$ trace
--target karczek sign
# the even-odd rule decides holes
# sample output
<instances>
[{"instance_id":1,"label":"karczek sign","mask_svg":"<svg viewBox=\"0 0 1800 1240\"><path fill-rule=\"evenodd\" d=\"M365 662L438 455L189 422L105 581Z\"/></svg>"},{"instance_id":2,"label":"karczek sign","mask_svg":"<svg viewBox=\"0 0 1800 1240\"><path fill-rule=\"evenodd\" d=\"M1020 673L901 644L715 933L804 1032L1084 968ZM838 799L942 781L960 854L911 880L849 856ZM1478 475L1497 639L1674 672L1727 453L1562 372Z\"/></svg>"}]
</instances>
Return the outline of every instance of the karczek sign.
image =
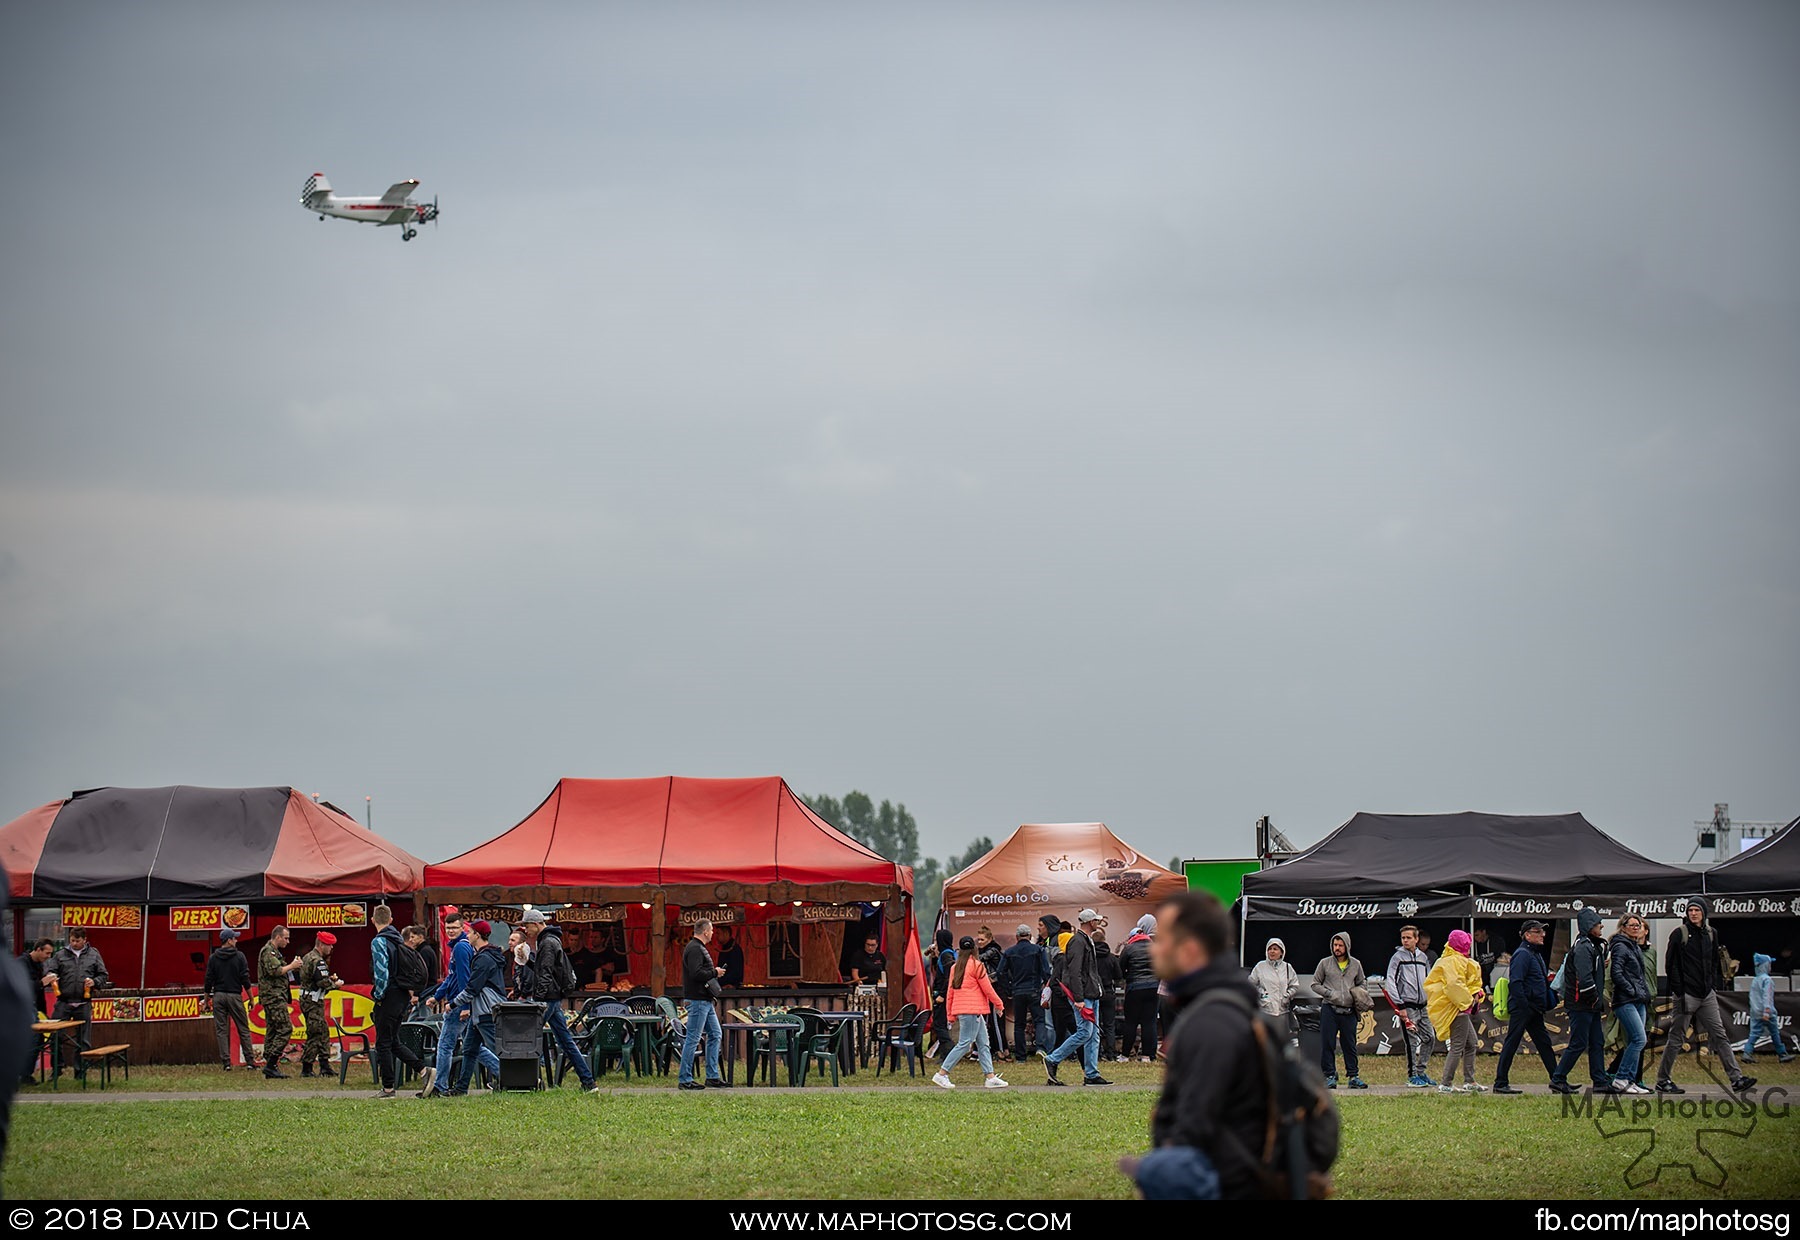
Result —
<instances>
[{"instance_id":1,"label":"karczek sign","mask_svg":"<svg viewBox=\"0 0 1800 1240\"><path fill-rule=\"evenodd\" d=\"M802 923L841 922L860 921L863 915L859 905L804 905L795 910L795 919Z\"/></svg>"},{"instance_id":2,"label":"karczek sign","mask_svg":"<svg viewBox=\"0 0 1800 1240\"><path fill-rule=\"evenodd\" d=\"M62 925L67 929L77 928L92 929L120 929L137 930L142 928L142 911L138 905L64 905L62 912Z\"/></svg>"},{"instance_id":3,"label":"karczek sign","mask_svg":"<svg viewBox=\"0 0 1800 1240\"><path fill-rule=\"evenodd\" d=\"M339 903L291 903L286 906L286 925L294 929L321 928L360 927L366 925L367 919L366 905L358 902Z\"/></svg>"},{"instance_id":4,"label":"karczek sign","mask_svg":"<svg viewBox=\"0 0 1800 1240\"><path fill-rule=\"evenodd\" d=\"M246 929L249 924L249 909L247 905L209 905L205 906L178 906L170 908L170 930L175 931L215 931L228 927L240 930Z\"/></svg>"},{"instance_id":5,"label":"karczek sign","mask_svg":"<svg viewBox=\"0 0 1800 1240\"><path fill-rule=\"evenodd\" d=\"M686 927L694 926L701 920L708 920L715 926L741 924L744 919L743 907L729 906L707 907L683 908L678 915L678 925Z\"/></svg>"}]
</instances>

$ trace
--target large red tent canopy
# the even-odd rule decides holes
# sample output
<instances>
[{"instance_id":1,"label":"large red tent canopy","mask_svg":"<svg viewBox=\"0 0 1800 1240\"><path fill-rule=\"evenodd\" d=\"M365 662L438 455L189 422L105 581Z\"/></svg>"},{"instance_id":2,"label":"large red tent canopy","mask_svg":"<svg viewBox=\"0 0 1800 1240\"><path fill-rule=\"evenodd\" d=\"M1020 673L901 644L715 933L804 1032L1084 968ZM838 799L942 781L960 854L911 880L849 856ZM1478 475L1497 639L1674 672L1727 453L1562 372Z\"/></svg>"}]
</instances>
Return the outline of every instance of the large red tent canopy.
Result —
<instances>
[{"instance_id":1,"label":"large red tent canopy","mask_svg":"<svg viewBox=\"0 0 1800 1240\"><path fill-rule=\"evenodd\" d=\"M821 820L780 778L712 779L663 777L644 779L563 779L534 812L507 833L445 862L425 867L427 891L450 887L565 888L662 886L716 883L811 885L841 883L894 886L901 868Z\"/></svg>"},{"instance_id":2,"label":"large red tent canopy","mask_svg":"<svg viewBox=\"0 0 1800 1240\"><path fill-rule=\"evenodd\" d=\"M667 907L788 902L884 904L892 976L906 978L905 990L923 992L917 960L909 960L903 945L914 936L911 910L912 872L872 851L822 819L780 778L704 779L671 776L643 779L562 779L542 803L511 830L462 854L425 868L425 897L438 905L452 900L507 904L644 902L652 906L650 957L653 989L661 990L668 937ZM901 988L895 987L889 999L897 1007Z\"/></svg>"}]
</instances>

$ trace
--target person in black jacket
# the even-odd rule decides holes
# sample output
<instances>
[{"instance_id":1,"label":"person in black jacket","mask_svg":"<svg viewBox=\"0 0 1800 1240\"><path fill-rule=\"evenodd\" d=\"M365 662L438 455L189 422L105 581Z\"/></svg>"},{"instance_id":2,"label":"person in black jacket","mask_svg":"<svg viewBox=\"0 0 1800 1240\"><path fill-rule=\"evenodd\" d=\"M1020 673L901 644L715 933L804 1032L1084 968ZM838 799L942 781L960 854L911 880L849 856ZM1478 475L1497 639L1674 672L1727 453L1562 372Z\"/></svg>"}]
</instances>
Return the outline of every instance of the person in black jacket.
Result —
<instances>
[{"instance_id":1,"label":"person in black jacket","mask_svg":"<svg viewBox=\"0 0 1800 1240\"><path fill-rule=\"evenodd\" d=\"M1634 913L1620 919L1618 931L1611 940L1611 959L1609 971L1613 990L1613 1009L1626 1040L1616 1066L1608 1070L1613 1077L1612 1092L1643 1094L1650 1092L1641 1083L1643 1051L1647 1043L1646 1021L1653 990L1647 978L1641 943L1648 934L1644 919Z\"/></svg>"},{"instance_id":2,"label":"person in black jacket","mask_svg":"<svg viewBox=\"0 0 1800 1240\"><path fill-rule=\"evenodd\" d=\"M1528 1033L1549 1077L1554 1078L1557 1066L1544 1016L1550 1006L1549 976L1542 952L1546 928L1543 922L1534 920L1523 923L1521 947L1511 955L1508 976L1509 984L1507 1001L1509 1012L1507 1030L1499 1058L1492 1093L1516 1096L1525 1092L1509 1084L1509 1071L1519 1047Z\"/></svg>"},{"instance_id":3,"label":"person in black jacket","mask_svg":"<svg viewBox=\"0 0 1800 1240\"><path fill-rule=\"evenodd\" d=\"M1165 1079L1152 1116L1152 1150L1141 1158L1121 1160L1121 1169L1132 1175L1142 1196L1151 1200L1252 1199L1264 1194L1259 1158L1268 1117L1264 1057L1250 1026L1258 1011L1257 994L1230 956L1230 920L1217 898L1206 892L1185 892L1159 909L1153 950L1158 974L1167 981L1173 1015L1165 1046Z\"/></svg>"},{"instance_id":4,"label":"person in black jacket","mask_svg":"<svg viewBox=\"0 0 1800 1240\"><path fill-rule=\"evenodd\" d=\"M1674 1016L1659 1064L1656 1090L1660 1093L1685 1093L1672 1079L1672 1071L1691 1024L1705 1035L1711 1049L1729 1075L1732 1089L1740 1092L1754 1085L1755 1079L1742 1075L1714 993L1725 986L1719 959L1719 941L1707 918L1707 907L1703 899L1697 895L1687 900L1685 921L1671 933L1664 962L1674 1000Z\"/></svg>"},{"instance_id":5,"label":"person in black jacket","mask_svg":"<svg viewBox=\"0 0 1800 1240\"><path fill-rule=\"evenodd\" d=\"M682 983L686 1012L686 1025L677 1086L683 1090L702 1090L708 1087L723 1088L726 1084L720 1075L719 1058L722 1033L712 991L725 970L715 964L707 946L713 935L712 922L702 919L695 924L693 936L682 950ZM706 1042L705 1084L695 1080L694 1064L703 1037Z\"/></svg>"},{"instance_id":6,"label":"person in black jacket","mask_svg":"<svg viewBox=\"0 0 1800 1240\"><path fill-rule=\"evenodd\" d=\"M1605 941L1600 913L1592 907L1583 907L1577 915L1578 939L1571 947L1565 970L1565 1004L1569 1012L1571 1031L1570 1041L1557 1065L1550 1084L1551 1091L1563 1094L1579 1093L1578 1089L1567 1082L1567 1074L1585 1051L1588 1055L1590 1078L1595 1089L1611 1091L1611 1079L1605 1074L1602 1017L1604 1011Z\"/></svg>"},{"instance_id":7,"label":"person in black jacket","mask_svg":"<svg viewBox=\"0 0 1800 1240\"><path fill-rule=\"evenodd\" d=\"M249 1023L247 1017L246 997L251 985L248 961L237 945L240 933L227 927L220 932L221 941L208 960L203 983L203 995L212 1008L216 1039L224 1071L233 1069L230 1042L231 1028L235 1025L244 1066L252 1070L259 1066L253 1055Z\"/></svg>"},{"instance_id":8,"label":"person in black jacket","mask_svg":"<svg viewBox=\"0 0 1800 1240\"><path fill-rule=\"evenodd\" d=\"M984 925L979 927L975 936L977 956L1002 1002L999 1012L989 1011L986 1020L990 1044L994 1057L1003 1060L1010 1059L1004 1034L1005 1024L1005 1002L1009 992L1005 982L1002 949L995 939L990 928Z\"/></svg>"},{"instance_id":9,"label":"person in black jacket","mask_svg":"<svg viewBox=\"0 0 1800 1240\"><path fill-rule=\"evenodd\" d=\"M1103 927L1095 931L1093 941L1100 980L1101 992L1097 1007L1100 1045L1099 1054L1102 1061L1114 1059L1117 1054L1116 1024L1117 996L1122 980L1121 962L1108 945Z\"/></svg>"},{"instance_id":10,"label":"person in black jacket","mask_svg":"<svg viewBox=\"0 0 1800 1240\"><path fill-rule=\"evenodd\" d=\"M448 1091L448 1097L466 1096L478 1066L485 1067L497 1083L500 1073L497 1030L493 1013L495 1006L505 999L504 978L505 952L492 942L493 926L488 920L478 919L466 922L473 952L467 981L462 990L447 1000L447 1011L465 1016L461 1071L454 1088Z\"/></svg>"},{"instance_id":11,"label":"person in black jacket","mask_svg":"<svg viewBox=\"0 0 1800 1240\"><path fill-rule=\"evenodd\" d=\"M1126 940L1118 956L1125 994L1123 1004L1124 1028L1119 1049L1121 1061L1130 1058L1135 1048L1144 1063L1153 1062L1157 1056L1159 993L1159 982L1155 972L1152 953L1157 926L1155 915L1145 914L1138 921L1132 933Z\"/></svg>"},{"instance_id":12,"label":"person in black jacket","mask_svg":"<svg viewBox=\"0 0 1800 1240\"><path fill-rule=\"evenodd\" d=\"M530 967L533 987L529 999L545 1004L545 1021L566 1062L574 1065L584 1093L597 1092L598 1087L586 1055L582 1053L566 1023L563 1003L575 991L575 974L563 946L559 927L550 924L540 909L530 909L523 914L521 928L532 948Z\"/></svg>"},{"instance_id":13,"label":"person in black jacket","mask_svg":"<svg viewBox=\"0 0 1800 1240\"><path fill-rule=\"evenodd\" d=\"M1076 1026L1074 1032L1052 1051L1039 1051L1046 1070L1048 1086L1060 1086L1056 1071L1061 1061L1080 1053L1084 1072L1084 1085L1101 1086L1111 1084L1098 1072L1098 1038L1097 1007L1101 992L1097 959L1091 936L1098 927L1098 912L1085 908L1078 915L1079 926L1071 935L1065 948L1052 965L1052 993L1063 993L1069 1003Z\"/></svg>"},{"instance_id":14,"label":"person in black jacket","mask_svg":"<svg viewBox=\"0 0 1800 1240\"><path fill-rule=\"evenodd\" d=\"M1033 941L1031 926L1021 923L1015 930L1015 944L1002 953L1002 966L1007 1008L1013 1019L1012 1049L1015 1058L1024 1059L1030 1052L1028 1030L1034 1033L1037 1046L1048 1045L1049 1037L1045 1010L1040 1004L1040 995L1049 978L1048 960L1042 946Z\"/></svg>"}]
</instances>

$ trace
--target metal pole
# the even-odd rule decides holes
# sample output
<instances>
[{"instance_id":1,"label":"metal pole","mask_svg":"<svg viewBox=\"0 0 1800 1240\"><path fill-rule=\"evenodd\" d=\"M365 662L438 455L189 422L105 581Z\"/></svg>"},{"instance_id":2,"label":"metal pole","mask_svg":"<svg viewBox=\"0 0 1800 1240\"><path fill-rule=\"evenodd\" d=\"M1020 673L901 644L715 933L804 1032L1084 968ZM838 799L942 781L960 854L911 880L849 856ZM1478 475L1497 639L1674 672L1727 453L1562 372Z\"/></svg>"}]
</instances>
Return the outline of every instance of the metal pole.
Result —
<instances>
[{"instance_id":1,"label":"metal pole","mask_svg":"<svg viewBox=\"0 0 1800 1240\"><path fill-rule=\"evenodd\" d=\"M1240 967L1246 967L1246 957L1247 920L1249 901L1249 897L1242 895L1240 903Z\"/></svg>"},{"instance_id":2,"label":"metal pole","mask_svg":"<svg viewBox=\"0 0 1800 1240\"><path fill-rule=\"evenodd\" d=\"M372 832L372 796L366 794L365 799L365 828Z\"/></svg>"},{"instance_id":3,"label":"metal pole","mask_svg":"<svg viewBox=\"0 0 1800 1240\"><path fill-rule=\"evenodd\" d=\"M145 989L147 985L147 958L150 914L150 909L147 904L142 907L141 917L142 935L142 948L140 960L140 969L139 990Z\"/></svg>"}]
</instances>

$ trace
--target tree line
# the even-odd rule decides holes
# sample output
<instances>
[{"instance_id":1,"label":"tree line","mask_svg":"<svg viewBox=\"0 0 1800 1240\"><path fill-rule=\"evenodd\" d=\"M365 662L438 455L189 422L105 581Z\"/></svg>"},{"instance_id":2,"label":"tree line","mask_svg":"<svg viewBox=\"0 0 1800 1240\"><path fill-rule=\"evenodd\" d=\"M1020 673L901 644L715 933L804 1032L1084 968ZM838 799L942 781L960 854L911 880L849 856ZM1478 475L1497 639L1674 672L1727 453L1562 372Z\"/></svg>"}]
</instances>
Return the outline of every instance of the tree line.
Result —
<instances>
[{"instance_id":1,"label":"tree line","mask_svg":"<svg viewBox=\"0 0 1800 1240\"><path fill-rule=\"evenodd\" d=\"M869 795L854 789L840 799L827 795L802 797L816 814L855 840L898 864L910 866L914 874L914 910L922 938L930 938L942 904L944 881L991 851L995 845L988 836L979 836L962 851L942 860L920 856L917 822L903 804L883 799L878 806Z\"/></svg>"}]
</instances>

